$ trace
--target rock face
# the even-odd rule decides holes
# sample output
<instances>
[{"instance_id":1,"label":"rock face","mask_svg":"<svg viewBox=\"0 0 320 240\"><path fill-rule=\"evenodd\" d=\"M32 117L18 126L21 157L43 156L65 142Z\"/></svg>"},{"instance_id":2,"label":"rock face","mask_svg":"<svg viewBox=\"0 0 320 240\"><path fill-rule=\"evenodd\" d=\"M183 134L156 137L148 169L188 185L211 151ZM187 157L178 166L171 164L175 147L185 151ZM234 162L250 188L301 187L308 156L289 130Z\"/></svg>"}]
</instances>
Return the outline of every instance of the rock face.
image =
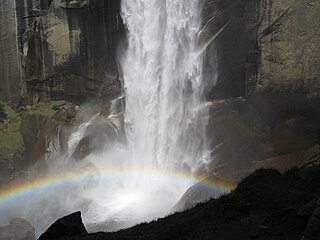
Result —
<instances>
[{"instance_id":1,"label":"rock face","mask_svg":"<svg viewBox=\"0 0 320 240\"><path fill-rule=\"evenodd\" d=\"M3 42L0 47L2 58L0 73L1 79L0 91L2 99L8 101L16 101L22 93L19 89L24 90L23 95L36 96L44 96L53 99L63 99L80 103L95 97L101 97L111 99L120 94L120 85L116 65L116 51L123 28L119 13L120 1L114 0L106 1L102 0L94 1L81 0L77 1L55 0L11 1L7 0L0 4L2 19L6 19L7 24L1 24L1 40L10 42L9 46Z\"/></svg>"},{"instance_id":2,"label":"rock face","mask_svg":"<svg viewBox=\"0 0 320 240\"><path fill-rule=\"evenodd\" d=\"M267 91L288 92L299 94L311 99L319 95L319 79L320 75L319 62L319 47L320 40L319 17L320 5L319 1L291 0L241 0L237 1L227 0L206 0L204 4L204 24L200 42L207 47L205 58L205 73L207 79L217 83L208 97L212 98L221 97L226 98L238 96L249 96Z\"/></svg>"},{"instance_id":3,"label":"rock face","mask_svg":"<svg viewBox=\"0 0 320 240\"><path fill-rule=\"evenodd\" d=\"M207 99L211 100L213 107L218 107L211 112L207 131L214 157L213 166L214 170L222 169L227 173L238 172L239 176L229 176L235 181L248 173L239 170L250 168L254 162L266 159L275 167L282 165L288 167L295 165L296 154L307 150L319 143L320 116L318 112L320 105L319 90L320 76L319 59L320 29L319 24L320 1L291 0L254 0L224 1L215 0L204 2L204 26L201 36L201 44L207 47L205 58L205 74L206 82L212 81L217 83L211 90L207 92ZM239 105L232 103L239 95L245 100ZM264 162L256 164L260 167ZM215 98L224 98L219 101Z\"/></svg>"},{"instance_id":4,"label":"rock face","mask_svg":"<svg viewBox=\"0 0 320 240\"><path fill-rule=\"evenodd\" d=\"M23 84L21 83L21 79L19 67L20 67L19 52L19 43L17 39L17 32L16 1L9 0L5 0L0 3L0 17L1 21L0 28L0 100L5 101L16 101L19 97L23 88Z\"/></svg>"},{"instance_id":5,"label":"rock face","mask_svg":"<svg viewBox=\"0 0 320 240\"><path fill-rule=\"evenodd\" d=\"M319 119L318 109L320 105L319 94L320 73L319 64L319 50L318 46L320 42L319 16L320 6L319 1L289 0L284 1L276 0L269 1L263 0L260 5L260 22L258 26L258 41L257 48L260 54L259 70L256 76L248 80L248 85L252 86L249 91L252 106L251 111L265 121L274 122L279 121L287 117L295 117L298 115L305 118L312 125L317 125L315 131L317 131Z\"/></svg>"},{"instance_id":6,"label":"rock face","mask_svg":"<svg viewBox=\"0 0 320 240\"><path fill-rule=\"evenodd\" d=\"M201 47L208 47L205 51L204 68L204 73L205 81L208 85L207 98L211 99L216 98L226 98L242 96L246 94L247 85L246 80L257 73L259 53L257 47L257 27L259 23L259 5L260 1L252 0L241 0L237 1L229 0L205 0L203 14L203 29L200 38ZM214 86L214 89L209 88Z\"/></svg>"},{"instance_id":7,"label":"rock face","mask_svg":"<svg viewBox=\"0 0 320 240\"><path fill-rule=\"evenodd\" d=\"M284 0L286 1L275 0L269 1L265 0L261 2L261 22L258 33L259 39L259 46L261 53L261 63L259 73L259 80L256 87L263 88L273 88L279 90L298 90L303 91L311 97L319 95L320 60L319 58L320 50L318 46L320 42L320 31L319 26L320 18L319 14L320 8L320 2L316 0L309 1L301 0Z\"/></svg>"}]
</instances>

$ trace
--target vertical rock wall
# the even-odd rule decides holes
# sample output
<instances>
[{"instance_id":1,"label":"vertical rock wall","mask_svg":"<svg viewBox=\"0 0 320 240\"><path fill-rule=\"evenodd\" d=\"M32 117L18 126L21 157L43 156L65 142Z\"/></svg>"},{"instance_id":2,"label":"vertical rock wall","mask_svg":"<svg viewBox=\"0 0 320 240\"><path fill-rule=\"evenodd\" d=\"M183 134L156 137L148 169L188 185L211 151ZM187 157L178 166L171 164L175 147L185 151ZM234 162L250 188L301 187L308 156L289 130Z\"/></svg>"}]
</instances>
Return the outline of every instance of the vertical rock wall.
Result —
<instances>
[{"instance_id":1,"label":"vertical rock wall","mask_svg":"<svg viewBox=\"0 0 320 240\"><path fill-rule=\"evenodd\" d=\"M3 0L0 4L0 100L5 101L16 101L19 97L23 89L23 85L21 81L20 70L19 71L20 63L20 56L18 40L17 35L17 25L16 6L15 1L9 0Z\"/></svg>"},{"instance_id":2,"label":"vertical rock wall","mask_svg":"<svg viewBox=\"0 0 320 240\"><path fill-rule=\"evenodd\" d=\"M3 100L14 101L21 95L21 91L17 91L17 81L21 85L21 81L26 84L26 96L54 99L64 99L80 103L96 97L102 97L109 100L121 93L116 64L116 55L118 43L123 30L121 19L119 15L120 7L120 1L116 0L81 0L77 1L57 0L20 0L18 1L5 1L0 4L4 11L0 13L7 24L1 26L2 35L10 33L10 46L1 43L1 56L5 63L0 63L1 67L0 74L5 76L0 81ZM21 72L17 69L21 61ZM16 98L10 97L13 91ZM18 23L14 26L11 22ZM14 18L10 16L18 16Z\"/></svg>"},{"instance_id":3,"label":"vertical rock wall","mask_svg":"<svg viewBox=\"0 0 320 240\"><path fill-rule=\"evenodd\" d=\"M224 0L205 0L204 5L204 25L200 40L201 46L207 47L205 53L205 79L212 90L207 92L207 99L238 97L243 95L246 99L245 113L256 121L272 126L286 119L298 119L313 126L316 131L320 118L318 111L320 104L320 13L320 2L316 0L238 0L234 1Z\"/></svg>"},{"instance_id":4,"label":"vertical rock wall","mask_svg":"<svg viewBox=\"0 0 320 240\"><path fill-rule=\"evenodd\" d=\"M312 97L313 94L318 95L320 86L320 47L320 2L317 0L263 0L261 3L261 23L259 27L259 45L261 53L261 62L259 74L259 80L257 83L257 88L274 88L278 90L294 90L299 89L303 90Z\"/></svg>"},{"instance_id":5,"label":"vertical rock wall","mask_svg":"<svg viewBox=\"0 0 320 240\"><path fill-rule=\"evenodd\" d=\"M251 79L252 92L252 96L249 98L254 114L265 121L274 122L278 122L287 118L304 118L310 125L319 126L320 116L319 117L320 97L320 33L320 2L316 0L260 0L260 18L258 32L258 49L261 54L258 73L256 78Z\"/></svg>"},{"instance_id":6,"label":"vertical rock wall","mask_svg":"<svg viewBox=\"0 0 320 240\"><path fill-rule=\"evenodd\" d=\"M259 1L253 0L204 0L203 24L204 26L201 35L201 39L200 43L207 48L205 52L205 67L204 69L206 82L210 83L213 89L207 93L209 99L216 98L225 98L243 96L247 94L247 80L257 73L259 53L257 51L257 36L259 13Z\"/></svg>"}]
</instances>

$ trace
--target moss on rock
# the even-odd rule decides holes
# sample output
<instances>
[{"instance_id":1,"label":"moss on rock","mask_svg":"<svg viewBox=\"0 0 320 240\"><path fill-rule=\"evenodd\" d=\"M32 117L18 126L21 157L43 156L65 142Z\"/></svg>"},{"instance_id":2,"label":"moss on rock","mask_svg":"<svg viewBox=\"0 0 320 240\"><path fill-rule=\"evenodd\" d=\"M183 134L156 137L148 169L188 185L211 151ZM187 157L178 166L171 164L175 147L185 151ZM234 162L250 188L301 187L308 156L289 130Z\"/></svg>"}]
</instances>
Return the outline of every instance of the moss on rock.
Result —
<instances>
[{"instance_id":1,"label":"moss on rock","mask_svg":"<svg viewBox=\"0 0 320 240\"><path fill-rule=\"evenodd\" d=\"M23 141L22 137L20 133L21 117L19 113L18 113L14 110L7 104L3 102L0 102L0 110L1 114L0 129L0 146L4 146L13 150L17 150L21 147L23 146Z\"/></svg>"}]
</instances>

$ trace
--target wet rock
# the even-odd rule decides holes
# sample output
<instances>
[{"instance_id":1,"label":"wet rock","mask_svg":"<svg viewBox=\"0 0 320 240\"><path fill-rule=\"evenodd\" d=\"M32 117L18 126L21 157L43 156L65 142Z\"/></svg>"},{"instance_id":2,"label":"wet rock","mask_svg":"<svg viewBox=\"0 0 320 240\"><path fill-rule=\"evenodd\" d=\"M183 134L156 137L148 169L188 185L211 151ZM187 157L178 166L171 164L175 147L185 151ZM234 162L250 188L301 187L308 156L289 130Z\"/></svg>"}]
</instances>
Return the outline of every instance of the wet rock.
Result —
<instances>
[{"instance_id":1,"label":"wet rock","mask_svg":"<svg viewBox=\"0 0 320 240\"><path fill-rule=\"evenodd\" d=\"M9 240L36 240L35 231L34 227L29 223L25 220L20 218L15 218L6 226L0 227L0 239Z\"/></svg>"},{"instance_id":2,"label":"wet rock","mask_svg":"<svg viewBox=\"0 0 320 240\"><path fill-rule=\"evenodd\" d=\"M100 0L96 1L78 0L69 1L65 0L57 0L52 3L44 13L39 16L29 29L22 29L24 38L22 43L26 83L28 95L35 96L45 96L50 99L71 101L79 104L92 99L99 95L104 98L113 99L120 91L120 85L116 63L116 50L119 43L119 38L123 29L120 16L120 0L104 1ZM28 11L31 6L21 3L21 9ZM21 26L25 26L25 19L21 19ZM95 27L87 28L87 24ZM23 15L24 13L19 12L17 13Z\"/></svg>"},{"instance_id":3,"label":"wet rock","mask_svg":"<svg viewBox=\"0 0 320 240\"><path fill-rule=\"evenodd\" d=\"M31 1L5 2L0 3L1 17L5 22L0 27L0 37L6 45L0 44L0 100L16 102L21 95L35 97L62 99L72 100L78 103L91 99L98 93L105 83L110 86L107 92L113 94L115 89L119 93L119 83L116 62L116 51L120 37L124 30L120 15L120 1L116 0L107 1L101 0L96 1L80 0L35 0ZM110 97L104 94L103 98ZM61 77L60 73L64 73Z\"/></svg>"},{"instance_id":4,"label":"wet rock","mask_svg":"<svg viewBox=\"0 0 320 240\"><path fill-rule=\"evenodd\" d=\"M224 194L227 190L216 187L213 186L218 185L228 186L230 190L235 188L235 184L231 182L221 179L215 176L211 176L206 178L202 181L190 187L184 194L176 204L173 209L175 210L173 211L183 211L187 209L189 209L193 207L197 204L202 202L209 201L208 200L217 198Z\"/></svg>"},{"instance_id":5,"label":"wet rock","mask_svg":"<svg viewBox=\"0 0 320 240\"><path fill-rule=\"evenodd\" d=\"M204 57L204 80L207 85L206 89L207 95L210 100L216 98L231 98L245 95L249 80L257 75L258 65L258 61L253 62L249 62L249 59L255 59L260 57L251 57L257 55L257 25L259 21L259 5L260 1L250 0L243 1L223 0L204 0L203 19L203 28L200 35L200 45L206 46Z\"/></svg>"},{"instance_id":6,"label":"wet rock","mask_svg":"<svg viewBox=\"0 0 320 240\"><path fill-rule=\"evenodd\" d=\"M71 159L76 160L81 160L88 156L91 153L95 151L98 152L109 147L109 145L113 143L117 140L119 140L120 134L120 130L116 124L110 119L105 119L101 117L92 122L91 124L87 129L83 137L78 144L74 152L71 157Z\"/></svg>"},{"instance_id":7,"label":"wet rock","mask_svg":"<svg viewBox=\"0 0 320 240\"><path fill-rule=\"evenodd\" d=\"M49 227L47 231L40 236L38 240L53 240L65 237L73 237L81 235L84 235L88 233L82 221L81 214L80 212L76 212L58 220Z\"/></svg>"}]
</instances>

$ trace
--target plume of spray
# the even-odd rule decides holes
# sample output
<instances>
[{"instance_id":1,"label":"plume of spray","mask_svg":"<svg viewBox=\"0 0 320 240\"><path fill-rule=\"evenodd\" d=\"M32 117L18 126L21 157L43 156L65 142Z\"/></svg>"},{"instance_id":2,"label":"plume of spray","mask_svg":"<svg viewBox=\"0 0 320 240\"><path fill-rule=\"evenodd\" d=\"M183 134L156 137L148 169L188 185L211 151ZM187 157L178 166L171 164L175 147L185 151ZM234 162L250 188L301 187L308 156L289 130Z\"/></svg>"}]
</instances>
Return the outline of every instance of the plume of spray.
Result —
<instances>
[{"instance_id":1,"label":"plume of spray","mask_svg":"<svg viewBox=\"0 0 320 240\"><path fill-rule=\"evenodd\" d=\"M124 113L124 130L127 141L123 141L120 135L102 150L94 152L81 161L69 160L89 126L96 124L98 116L93 117L79 126L69 138L67 151L49 162L49 175L76 175L80 171L84 177L75 180L62 181L58 184L52 184L31 192L19 199L7 204L2 216L11 217L24 217L34 224L39 234L43 231L56 219L71 212L81 210L85 222L90 230L115 230L165 216L171 212L173 207L187 189L194 183L193 176L204 172L209 159L205 134L205 123L202 116L206 115L206 109L203 105L202 56L198 49L198 34L201 28L202 0L140 0L130 1L124 0L122 4L121 13L124 23L127 28L127 49L119 58L126 105ZM119 116L112 111L107 123L116 132L120 132L113 120Z\"/></svg>"}]
</instances>

